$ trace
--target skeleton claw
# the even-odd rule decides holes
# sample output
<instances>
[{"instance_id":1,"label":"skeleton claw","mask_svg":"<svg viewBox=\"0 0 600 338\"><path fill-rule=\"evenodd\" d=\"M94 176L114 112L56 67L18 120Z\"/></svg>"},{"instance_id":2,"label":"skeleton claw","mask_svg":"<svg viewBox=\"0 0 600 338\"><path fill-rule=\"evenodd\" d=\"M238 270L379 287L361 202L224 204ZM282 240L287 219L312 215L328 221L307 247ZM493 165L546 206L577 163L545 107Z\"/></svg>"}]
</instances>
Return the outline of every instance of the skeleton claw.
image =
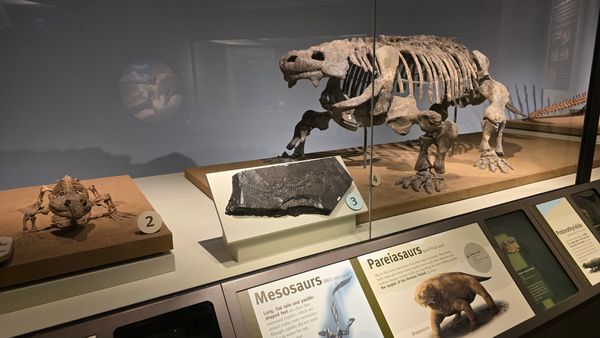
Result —
<instances>
[{"instance_id":1,"label":"skeleton claw","mask_svg":"<svg viewBox=\"0 0 600 338\"><path fill-rule=\"evenodd\" d=\"M441 192L441 183L443 180L443 176L429 170L424 170L418 171L415 175L404 178L398 181L395 185L401 185L404 189L408 189L410 186L416 192L420 192L421 186L430 195L433 191L434 188L436 192Z\"/></svg>"},{"instance_id":2,"label":"skeleton claw","mask_svg":"<svg viewBox=\"0 0 600 338\"><path fill-rule=\"evenodd\" d=\"M495 172L499 169L503 173L508 173L509 171L514 169L506 160L501 158L497 155L495 151L490 149L481 153L480 158L474 162L474 166L482 170L485 170L489 168L490 171Z\"/></svg>"}]
</instances>

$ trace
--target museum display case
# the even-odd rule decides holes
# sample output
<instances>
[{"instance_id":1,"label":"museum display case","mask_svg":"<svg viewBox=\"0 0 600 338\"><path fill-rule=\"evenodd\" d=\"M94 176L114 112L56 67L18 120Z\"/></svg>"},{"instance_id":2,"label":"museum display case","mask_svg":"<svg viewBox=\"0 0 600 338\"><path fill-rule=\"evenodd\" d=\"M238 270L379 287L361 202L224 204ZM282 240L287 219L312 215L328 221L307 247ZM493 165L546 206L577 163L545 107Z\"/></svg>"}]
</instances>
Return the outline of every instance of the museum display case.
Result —
<instances>
[{"instance_id":1,"label":"museum display case","mask_svg":"<svg viewBox=\"0 0 600 338\"><path fill-rule=\"evenodd\" d=\"M244 322L256 336L268 323L250 315L250 296L306 271L296 271L305 257L339 257L325 264L321 258L312 267L331 277L326 292L307 303L309 308L338 308L309 330L322 336L348 335L363 330L385 336L450 330L445 316L437 314L441 327L422 325L428 313L415 302L413 327L396 327L381 294L392 292L403 298L404 287L378 284L368 271L400 251L415 254L410 247L442 237L461 269L444 260L407 281L412 291L424 277L448 273L480 290L471 311L491 320L483 332L497 335L494 312L503 313L504 291L515 295L510 304L531 315L500 323L513 332L533 328L590 298L600 257L579 257L555 234L565 213L595 248L599 196L594 186L519 209L443 223L447 220L600 178L600 159L596 143L600 90L596 47L600 0L544 1L401 1L375 0L286 2L276 1L150 1L6 0L0 2L0 224L0 327L9 326L8 335L24 334L80 320L139 310L141 304L222 283L290 263L294 272L237 290ZM191 332L186 320L201 317L212 322L221 310L200 299L145 316L98 335L131 336L133 331L230 336L230 331ZM477 263L462 252L461 231L488 254ZM344 303L344 294L367 293L354 316ZM181 327L161 326L170 311L178 311ZM494 274L490 281L464 277L478 272ZM392 246L377 245L390 236L401 236ZM493 262L493 270L478 270L483 261ZM456 334L474 322L465 318ZM510 293L499 285L513 279ZM268 309L276 302L266 290ZM40 315L48 310L55 314L51 319ZM34 323L24 318L43 317Z\"/></svg>"}]
</instances>

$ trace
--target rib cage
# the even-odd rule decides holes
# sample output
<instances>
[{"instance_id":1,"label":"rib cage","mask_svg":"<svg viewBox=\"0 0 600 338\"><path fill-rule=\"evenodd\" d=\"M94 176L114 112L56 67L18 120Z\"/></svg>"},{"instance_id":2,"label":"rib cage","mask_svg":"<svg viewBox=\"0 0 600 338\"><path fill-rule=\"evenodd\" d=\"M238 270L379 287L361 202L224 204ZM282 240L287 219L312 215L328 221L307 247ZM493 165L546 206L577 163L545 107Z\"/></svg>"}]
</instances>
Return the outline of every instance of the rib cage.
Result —
<instances>
[{"instance_id":1,"label":"rib cage","mask_svg":"<svg viewBox=\"0 0 600 338\"><path fill-rule=\"evenodd\" d=\"M52 195L58 195L62 192L63 193L70 193L74 192L79 193L84 193L86 189L80 182L79 179L73 179L67 175L65 177L57 181L57 183L52 190Z\"/></svg>"},{"instance_id":2,"label":"rib cage","mask_svg":"<svg viewBox=\"0 0 600 338\"><path fill-rule=\"evenodd\" d=\"M376 42L376 48L383 46L392 46L398 51L399 63L396 77L395 88L400 94L404 94L408 89L408 95L415 95L418 87L419 100L423 99L424 88L427 87L427 94L430 103L447 101L456 103L459 99L468 94L478 87L478 74L479 66L473 56L466 47L453 38L447 38L427 35L405 36L379 36ZM349 57L352 64L342 85L343 92L349 97L354 97L361 94L377 74L377 65L372 56L372 38L361 38L351 40L355 45L355 54Z\"/></svg>"}]
</instances>

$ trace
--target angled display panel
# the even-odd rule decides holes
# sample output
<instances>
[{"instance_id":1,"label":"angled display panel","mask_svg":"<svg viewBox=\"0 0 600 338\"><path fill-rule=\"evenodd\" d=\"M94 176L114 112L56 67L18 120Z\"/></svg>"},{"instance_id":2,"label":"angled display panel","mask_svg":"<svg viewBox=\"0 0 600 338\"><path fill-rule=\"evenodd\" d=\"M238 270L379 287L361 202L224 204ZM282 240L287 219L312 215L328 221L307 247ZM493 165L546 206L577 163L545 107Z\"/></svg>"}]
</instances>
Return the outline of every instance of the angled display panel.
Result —
<instances>
[{"instance_id":1,"label":"angled display panel","mask_svg":"<svg viewBox=\"0 0 600 338\"><path fill-rule=\"evenodd\" d=\"M298 337L320 336L331 337L347 336L392 337L417 336L462 336L485 337L498 334L534 316L534 313L477 224L471 224L315 269L237 292L236 298L244 318L243 336L261 337L294 335Z\"/></svg>"},{"instance_id":2,"label":"angled display panel","mask_svg":"<svg viewBox=\"0 0 600 338\"><path fill-rule=\"evenodd\" d=\"M538 311L542 311L552 307L564 300L577 293L577 289L548 247L524 212L520 210L485 220L485 224L490 231L501 250L501 255L505 256L510 263L510 268L517 274L520 281L526 290L534 308Z\"/></svg>"},{"instance_id":3,"label":"angled display panel","mask_svg":"<svg viewBox=\"0 0 600 338\"><path fill-rule=\"evenodd\" d=\"M356 258L363 275L363 285L376 300L377 309L385 318L394 337L460 336L487 337L496 335L534 316L532 310L477 224L472 224L365 255Z\"/></svg>"},{"instance_id":4,"label":"angled display panel","mask_svg":"<svg viewBox=\"0 0 600 338\"><path fill-rule=\"evenodd\" d=\"M600 282L600 276L598 273L600 264L600 242L573 208L566 198L562 197L536 205L536 207L545 220L556 237L564 247L580 270L591 285L595 285Z\"/></svg>"}]
</instances>

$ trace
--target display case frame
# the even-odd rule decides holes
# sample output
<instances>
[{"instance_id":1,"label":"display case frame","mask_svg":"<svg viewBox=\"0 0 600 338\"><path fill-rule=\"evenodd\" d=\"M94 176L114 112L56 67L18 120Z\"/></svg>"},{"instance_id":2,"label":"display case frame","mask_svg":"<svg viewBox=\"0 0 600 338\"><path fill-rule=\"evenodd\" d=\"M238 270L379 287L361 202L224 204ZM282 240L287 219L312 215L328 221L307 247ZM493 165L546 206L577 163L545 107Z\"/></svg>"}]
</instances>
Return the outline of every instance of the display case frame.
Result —
<instances>
[{"instance_id":1,"label":"display case frame","mask_svg":"<svg viewBox=\"0 0 600 338\"><path fill-rule=\"evenodd\" d=\"M244 286L255 285L276 279L310 270L320 266L333 263L368 252L374 251L380 248L408 242L412 240L459 227L473 222L477 222L498 254L499 246L492 240L488 230L485 225L485 219L488 212L492 215L514 207L518 207L523 210L549 248L573 282L577 285L579 292L553 308L548 310L540 320L538 315L522 328L523 324L511 329L510 333L526 332L530 329L540 325L580 305L585 301L600 294L600 286L588 286L580 271L574 269L567 254L563 250L561 245L544 228L539 226L544 221L536 216L535 205L522 206L523 201L530 202L527 197L516 202L473 212L467 215L456 216L450 219L431 222L425 221L414 228L401 230L397 228L385 234L371 238L371 217L369 217L369 238L360 237L356 243L349 244L345 242L338 248L313 249L310 256L304 257L300 255L292 257L286 253L272 256L276 258L267 262L240 268L235 267L231 269L227 264L221 264L227 272L212 279L205 278L191 279L189 283L183 283L177 286L179 292L141 303L136 303L142 299L149 299L163 293L157 293L153 295L144 294L133 301L128 300L124 302L137 302L122 309L122 303L118 304L114 310L93 315L90 319L77 320L73 322L60 324L62 327L54 327L45 332L49 333L55 329L76 334L83 331L69 331L72 324L83 330L88 325L100 325L119 320L122 311L126 311L128 316L136 316L135 312L144 313L150 309L156 309L154 313L158 313L159 309L175 309L188 295L203 294L202 290L210 290L209 294L218 293L212 289L220 289L215 283L224 283L223 288L228 298L227 304L220 302L219 311L223 311L229 304L234 322L228 334L233 334L235 326L240 324L236 308L236 302L230 299L232 290L238 290ZM569 188L576 192L585 188L593 168L594 150L596 143L597 126L600 113L600 62L599 58L600 38L600 25L598 25L595 41L586 117L584 132L579 149L580 154L576 169L574 182L581 185ZM201 244L186 238L185 244L198 250L178 251L174 259L192 261L198 263L198 270L207 268L201 264L213 258L212 253L200 248ZM44 303L35 305L43 305L48 309L54 309L61 308L61 298L51 300L57 304ZM118 296L122 290L117 292L109 287L103 287L100 291L113 294ZM27 326L32 330L39 328L40 324L28 324L19 328L21 333ZM64 315L64 314L55 321L77 318L77 314ZM524 291L512 269L507 268L511 275L521 290ZM59 287L65 287L61 279L52 280ZM597 192L600 187L600 182L591 182ZM188 216L186 221L194 222L198 219L194 216ZM503 255L499 255L505 266L509 266ZM202 256L186 257L188 253L198 254ZM24 311L15 312L17 316L29 313ZM40 288L34 288L44 293L44 287L39 283ZM133 291L140 286L136 284L132 287ZM545 200L545 193L538 198ZM570 195L566 195L567 200L571 202ZM181 234L190 234L179 229ZM323 253L312 253L320 249ZM177 212L184 212L180 206ZM170 301L171 296L178 301ZM229 315L221 313L224 318ZM533 197L533 202L539 197ZM527 292L522 293L527 298ZM228 324L230 319L224 319ZM401 222L399 219L392 222ZM6 316L9 320L12 316ZM89 299L82 297L78 299ZM148 259L143 262L148 263Z\"/></svg>"},{"instance_id":2,"label":"display case frame","mask_svg":"<svg viewBox=\"0 0 600 338\"><path fill-rule=\"evenodd\" d=\"M114 331L123 326L184 308L204 302L209 302L213 305L214 311L222 337L233 337L234 333L220 285L216 284L163 297L109 312L62 325L35 332L35 336L51 338L72 337L83 337L106 338L113 337Z\"/></svg>"},{"instance_id":3,"label":"display case frame","mask_svg":"<svg viewBox=\"0 0 600 338\"><path fill-rule=\"evenodd\" d=\"M429 224L365 242L304 258L294 262L290 262L261 272L253 273L223 283L223 289L230 312L233 326L237 337L250 337L238 297L239 292L267 283L278 280L379 250L458 228L475 222L484 233L521 292L532 308L534 303L508 261L501 253L501 249L494 239L484 220L517 211L522 211L531 223L534 229L539 235L577 290L577 292L549 309L541 311L534 310L535 316L519 324L500 334L499 337L509 337L522 335L537 329L588 301L599 293L597 286L591 289L583 277L579 275L556 242L549 235L543 225L530 209L531 201L545 200L554 196L561 196L600 186L600 181L561 189L532 198L526 199L527 205L520 201L515 201Z\"/></svg>"}]
</instances>

